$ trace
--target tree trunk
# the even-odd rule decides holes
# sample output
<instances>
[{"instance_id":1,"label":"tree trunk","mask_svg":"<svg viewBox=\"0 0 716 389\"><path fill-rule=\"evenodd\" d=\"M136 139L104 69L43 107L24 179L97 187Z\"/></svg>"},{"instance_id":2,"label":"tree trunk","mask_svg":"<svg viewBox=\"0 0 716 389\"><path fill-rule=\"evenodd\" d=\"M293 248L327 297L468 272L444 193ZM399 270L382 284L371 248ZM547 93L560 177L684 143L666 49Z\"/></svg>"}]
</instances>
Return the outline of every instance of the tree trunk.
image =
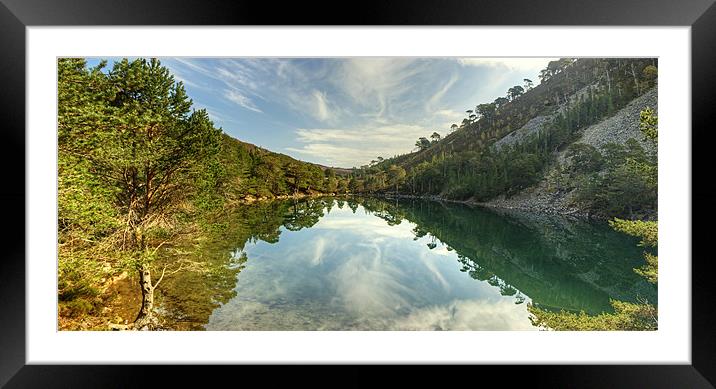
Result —
<instances>
[{"instance_id":1,"label":"tree trunk","mask_svg":"<svg viewBox=\"0 0 716 389\"><path fill-rule=\"evenodd\" d=\"M140 287L142 294L142 305L138 315L134 323L136 329L142 329L143 327L147 327L147 329L152 329L151 327L156 324L153 314L154 290L151 281L151 274L148 265L142 265L138 268L140 275Z\"/></svg>"},{"instance_id":2,"label":"tree trunk","mask_svg":"<svg viewBox=\"0 0 716 389\"><path fill-rule=\"evenodd\" d=\"M640 95L640 88L637 77L635 73L634 66L632 62L631 67L631 69L632 75L634 79L635 85L637 91L637 95Z\"/></svg>"}]
</instances>

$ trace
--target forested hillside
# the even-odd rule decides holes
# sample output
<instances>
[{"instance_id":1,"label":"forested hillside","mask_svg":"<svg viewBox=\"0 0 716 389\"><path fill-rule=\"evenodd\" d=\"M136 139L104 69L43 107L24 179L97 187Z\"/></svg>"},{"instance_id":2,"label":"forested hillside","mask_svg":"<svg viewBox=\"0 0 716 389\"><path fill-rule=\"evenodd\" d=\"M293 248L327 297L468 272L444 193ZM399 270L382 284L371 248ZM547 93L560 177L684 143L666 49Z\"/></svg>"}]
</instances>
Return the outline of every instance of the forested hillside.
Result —
<instances>
[{"instance_id":1,"label":"forested hillside","mask_svg":"<svg viewBox=\"0 0 716 389\"><path fill-rule=\"evenodd\" d=\"M570 210L604 217L642 215L653 215L656 207L656 152L638 131L631 140L609 135L595 146L579 141L587 129L619 114L624 107L644 94L651 93L656 97L657 69L655 59L565 59L551 62L541 73L539 85L533 87L533 82L525 78L525 85L511 87L505 96L488 103L481 103L466 111L467 116L460 125L453 124L450 133L442 139L438 133L418 139L415 152L364 166L354 172L354 181L350 187L355 191L374 193L396 192L407 195L434 196L454 200L484 202L512 197L550 177L549 193L570 192ZM644 112L634 112L630 122L647 127L656 123L656 107L645 107Z\"/></svg>"},{"instance_id":2,"label":"forested hillside","mask_svg":"<svg viewBox=\"0 0 716 389\"><path fill-rule=\"evenodd\" d=\"M278 198L326 193L347 193L348 179L345 174L332 168L300 161L285 155L269 151L248 143L242 142L222 133L221 148L217 160L212 167L216 169L216 177L220 190L213 193L229 201Z\"/></svg>"}]
</instances>

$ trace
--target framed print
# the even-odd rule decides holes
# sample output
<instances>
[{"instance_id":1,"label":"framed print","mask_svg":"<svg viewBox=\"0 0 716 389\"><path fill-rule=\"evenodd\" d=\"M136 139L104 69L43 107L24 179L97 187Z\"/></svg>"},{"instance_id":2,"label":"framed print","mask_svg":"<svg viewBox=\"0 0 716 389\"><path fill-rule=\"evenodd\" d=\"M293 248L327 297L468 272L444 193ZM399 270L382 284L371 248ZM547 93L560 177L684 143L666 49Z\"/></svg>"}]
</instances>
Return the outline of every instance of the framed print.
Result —
<instances>
[{"instance_id":1,"label":"framed print","mask_svg":"<svg viewBox=\"0 0 716 389\"><path fill-rule=\"evenodd\" d=\"M155 365L356 364L459 364L508 376L505 382L570 387L712 387L716 381L709 255L693 251L707 242L705 228L694 228L693 203L706 195L692 184L708 182L704 149L712 120L716 9L711 1L691 1L675 7L668 2L474 4L467 2L362 4L328 22L296 4L280 9L245 1L207 6L198 2L56 2L1 0L3 107L7 121L6 192L10 246L2 263L1 382L9 386L125 386L179 374ZM365 367L341 368L360 383ZM297 367L293 374L308 377L314 370ZM228 365L209 374L232 374ZM706 219L707 205L695 217Z\"/></svg>"}]
</instances>

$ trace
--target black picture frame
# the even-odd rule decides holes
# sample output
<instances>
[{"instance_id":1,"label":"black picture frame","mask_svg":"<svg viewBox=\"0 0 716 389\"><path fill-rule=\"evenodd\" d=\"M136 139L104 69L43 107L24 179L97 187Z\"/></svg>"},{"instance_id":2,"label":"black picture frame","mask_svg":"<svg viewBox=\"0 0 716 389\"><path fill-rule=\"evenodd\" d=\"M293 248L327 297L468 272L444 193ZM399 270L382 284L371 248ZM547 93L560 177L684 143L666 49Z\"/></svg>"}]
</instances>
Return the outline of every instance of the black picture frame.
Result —
<instances>
[{"instance_id":1,"label":"black picture frame","mask_svg":"<svg viewBox=\"0 0 716 389\"><path fill-rule=\"evenodd\" d=\"M122 25L130 26L149 25L443 25L665 26L690 26L692 65L692 204L704 203L710 193L708 182L711 163L708 159L709 135L716 130L713 110L716 104L716 7L713 0L630 0L468 1L362 1L357 3L335 2L288 2L284 4L241 0L218 2L203 2L195 0L122 1L92 0L0 0L0 101L4 146L0 156L3 176L2 195L6 229L4 251L0 274L0 384L12 388L37 387L128 387L140 383L144 386L169 383L169 377L186 377L186 366L178 376L176 366L51 366L25 365L25 208L18 205L25 204L25 50L27 26ZM669 366L602 365L588 366L468 366L448 376L495 374L506 384L524 383L531 386L616 388L625 387L672 387L707 388L716 383L716 338L713 325L716 316L711 259L705 250L709 232L707 228L696 228L696 220L708 220L711 213L706 203L704 210L692 215L692 364ZM405 374L403 369L394 366L378 368L391 374L380 383L405 382L411 377L423 383L447 381L428 373ZM370 384L373 374L365 374L365 367L344 367L338 369L343 381L339 386ZM315 376L315 367L293 366L287 374L272 375L270 379L298 382ZM204 367L196 376L236 375L236 367ZM250 370L266 377L265 368L253 366Z\"/></svg>"}]
</instances>

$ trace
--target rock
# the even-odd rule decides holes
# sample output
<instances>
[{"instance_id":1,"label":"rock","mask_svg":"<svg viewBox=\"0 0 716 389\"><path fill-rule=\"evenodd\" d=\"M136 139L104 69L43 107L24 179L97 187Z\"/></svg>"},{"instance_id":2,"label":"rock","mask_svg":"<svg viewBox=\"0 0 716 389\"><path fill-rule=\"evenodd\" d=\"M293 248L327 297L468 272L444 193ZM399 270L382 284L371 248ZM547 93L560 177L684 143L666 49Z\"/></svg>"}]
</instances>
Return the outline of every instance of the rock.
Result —
<instances>
[{"instance_id":1,"label":"rock","mask_svg":"<svg viewBox=\"0 0 716 389\"><path fill-rule=\"evenodd\" d=\"M658 114L658 103L657 88L654 87L639 97L630 102L627 106L620 110L614 115L598 123L588 127L584 130L581 137L576 143L583 143L591 145L598 148L609 142L624 144L628 139L633 138L637 140L648 151L654 151L653 143L644 140L640 130L640 112L647 107L653 108Z\"/></svg>"},{"instance_id":2,"label":"rock","mask_svg":"<svg viewBox=\"0 0 716 389\"><path fill-rule=\"evenodd\" d=\"M575 143L585 143L598 148L610 142L624 144L629 138L635 138L648 151L655 151L652 144L644 140L639 127L639 112L648 106L658 112L657 99L657 90L656 86L631 102L612 116L584 129L580 137ZM512 209L551 214L559 214L587 218L594 217L588 212L572 204L572 192L555 192L549 189L547 181L548 172L541 181L534 186L526 189L508 199L503 197L495 199L481 205L497 208ZM515 133L522 133L513 137L508 135L496 143L496 145L504 140L503 146L517 142L509 138L521 138L534 129L540 121L530 124L531 121ZM566 149L557 155L557 160L560 164L565 162Z\"/></svg>"},{"instance_id":3,"label":"rock","mask_svg":"<svg viewBox=\"0 0 716 389\"><path fill-rule=\"evenodd\" d=\"M131 325L127 325L110 323L109 322L108 327L109 329L113 331L125 331L133 329Z\"/></svg>"},{"instance_id":4,"label":"rock","mask_svg":"<svg viewBox=\"0 0 716 389\"><path fill-rule=\"evenodd\" d=\"M500 150L502 147L509 146L525 141L529 136L534 135L536 136L546 123L552 122L554 116L550 115L548 116L537 116L531 119L523 126L497 141L494 145L496 150Z\"/></svg>"}]
</instances>

